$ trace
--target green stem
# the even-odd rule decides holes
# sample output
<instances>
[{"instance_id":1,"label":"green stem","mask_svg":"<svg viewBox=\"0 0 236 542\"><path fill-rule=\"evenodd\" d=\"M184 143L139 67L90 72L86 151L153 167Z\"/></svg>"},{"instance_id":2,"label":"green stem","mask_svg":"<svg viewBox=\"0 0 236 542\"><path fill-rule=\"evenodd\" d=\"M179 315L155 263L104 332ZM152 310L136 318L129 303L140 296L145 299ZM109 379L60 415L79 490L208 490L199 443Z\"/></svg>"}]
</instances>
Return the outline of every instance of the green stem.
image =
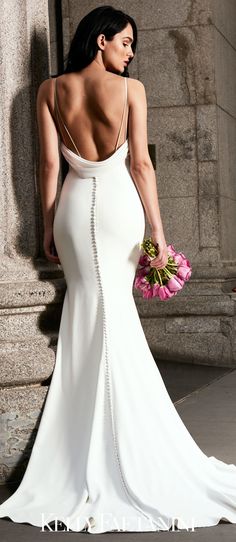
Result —
<instances>
[{"instance_id":1,"label":"green stem","mask_svg":"<svg viewBox=\"0 0 236 542\"><path fill-rule=\"evenodd\" d=\"M158 269L156 269L157 273L158 274L161 285L162 287L163 285L163 284L162 280L161 275Z\"/></svg>"},{"instance_id":2,"label":"green stem","mask_svg":"<svg viewBox=\"0 0 236 542\"><path fill-rule=\"evenodd\" d=\"M172 274L166 267L165 270L165 274L170 280L173 276L173 272Z\"/></svg>"}]
</instances>

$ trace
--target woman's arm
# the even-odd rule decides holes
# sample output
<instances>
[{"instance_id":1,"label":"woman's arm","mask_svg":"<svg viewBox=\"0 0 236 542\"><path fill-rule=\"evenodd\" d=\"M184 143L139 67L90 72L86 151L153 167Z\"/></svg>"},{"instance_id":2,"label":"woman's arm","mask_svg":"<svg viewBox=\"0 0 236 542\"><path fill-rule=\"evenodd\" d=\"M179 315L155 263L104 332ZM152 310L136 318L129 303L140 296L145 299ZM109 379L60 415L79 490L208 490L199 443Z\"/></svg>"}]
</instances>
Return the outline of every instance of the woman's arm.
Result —
<instances>
[{"instance_id":1,"label":"woman's arm","mask_svg":"<svg viewBox=\"0 0 236 542\"><path fill-rule=\"evenodd\" d=\"M132 84L129 94L129 139L130 161L130 172L140 195L146 213L147 219L151 228L151 234L153 241L159 245L159 252L158 257L152 260L152 265L158 268L165 267L168 259L167 247L164 234L161 218L158 199L156 179L155 172L150 157L148 149L147 132L147 105L145 88L142 82L133 79L128 82Z\"/></svg>"},{"instance_id":2,"label":"woman's arm","mask_svg":"<svg viewBox=\"0 0 236 542\"><path fill-rule=\"evenodd\" d=\"M53 224L55 208L55 204L57 189L58 176L60 165L58 146L58 139L56 127L50 111L49 102L53 103L54 87L54 82L49 79L40 84L38 91L37 98L37 117L40 147L39 175L40 191L42 206L44 229L44 251L47 258L51 261L56 263L60 263L59 257L52 255L53 235Z\"/></svg>"}]
</instances>

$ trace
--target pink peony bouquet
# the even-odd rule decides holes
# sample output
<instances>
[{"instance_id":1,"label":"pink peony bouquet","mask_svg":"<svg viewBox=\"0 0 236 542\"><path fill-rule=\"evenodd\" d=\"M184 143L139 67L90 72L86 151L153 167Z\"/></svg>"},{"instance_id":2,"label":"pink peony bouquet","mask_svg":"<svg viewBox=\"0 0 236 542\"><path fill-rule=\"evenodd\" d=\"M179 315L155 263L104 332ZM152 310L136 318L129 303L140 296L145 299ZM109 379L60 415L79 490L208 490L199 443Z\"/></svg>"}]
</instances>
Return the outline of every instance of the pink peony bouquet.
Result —
<instances>
[{"instance_id":1,"label":"pink peony bouquet","mask_svg":"<svg viewBox=\"0 0 236 542\"><path fill-rule=\"evenodd\" d=\"M185 256L183 253L177 253L174 249L173 245L168 245L168 261L165 267L160 269L150 266L150 261L158 255L158 245L154 244L151 238L145 238L140 246L143 249L143 253L140 257L133 286L141 291L144 298L149 298L157 296L162 300L166 300L177 294L184 286L185 281L189 280L192 271L189 260Z\"/></svg>"}]
</instances>

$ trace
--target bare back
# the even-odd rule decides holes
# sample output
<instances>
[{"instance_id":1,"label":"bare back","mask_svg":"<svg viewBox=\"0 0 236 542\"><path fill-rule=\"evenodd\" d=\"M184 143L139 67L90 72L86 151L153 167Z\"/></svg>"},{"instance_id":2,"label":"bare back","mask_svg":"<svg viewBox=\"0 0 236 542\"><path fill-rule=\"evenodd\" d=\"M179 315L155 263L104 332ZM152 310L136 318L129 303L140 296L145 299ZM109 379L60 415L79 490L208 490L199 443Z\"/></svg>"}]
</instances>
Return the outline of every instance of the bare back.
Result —
<instances>
[{"instance_id":1,"label":"bare back","mask_svg":"<svg viewBox=\"0 0 236 542\"><path fill-rule=\"evenodd\" d=\"M58 131L63 142L70 150L88 160L94 160L99 161L108 158L127 138L128 112L128 84L127 79L107 72L102 77L83 75L77 73L65 74L54 80L54 118Z\"/></svg>"}]
</instances>

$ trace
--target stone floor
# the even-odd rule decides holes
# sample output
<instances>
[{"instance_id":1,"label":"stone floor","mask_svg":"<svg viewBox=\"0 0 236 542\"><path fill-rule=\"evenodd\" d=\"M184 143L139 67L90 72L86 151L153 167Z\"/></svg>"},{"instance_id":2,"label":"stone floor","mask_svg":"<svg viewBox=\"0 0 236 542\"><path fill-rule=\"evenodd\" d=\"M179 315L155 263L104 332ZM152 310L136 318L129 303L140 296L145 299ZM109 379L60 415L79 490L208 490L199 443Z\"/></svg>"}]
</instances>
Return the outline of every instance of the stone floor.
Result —
<instances>
[{"instance_id":1,"label":"stone floor","mask_svg":"<svg viewBox=\"0 0 236 542\"><path fill-rule=\"evenodd\" d=\"M177 410L186 426L201 449L208 455L212 455L228 463L236 463L236 369L191 365L158 361L158 366L170 396L175 405ZM236 524L230 524L224 521L213 527L197 528L193 531L177 531L149 533L104 533L92 536L94 541L114 542L122 540L124 542L149 542L158 540L158 542L201 542L236 542ZM69 538L70 542L88 540L88 533L59 532L41 532L40 528L27 524L14 523L8 518L0 519L0 542L7 542L36 542L40 541L47 542L63 542ZM7 487L0 486L0 502L4 501L11 492Z\"/></svg>"}]
</instances>

